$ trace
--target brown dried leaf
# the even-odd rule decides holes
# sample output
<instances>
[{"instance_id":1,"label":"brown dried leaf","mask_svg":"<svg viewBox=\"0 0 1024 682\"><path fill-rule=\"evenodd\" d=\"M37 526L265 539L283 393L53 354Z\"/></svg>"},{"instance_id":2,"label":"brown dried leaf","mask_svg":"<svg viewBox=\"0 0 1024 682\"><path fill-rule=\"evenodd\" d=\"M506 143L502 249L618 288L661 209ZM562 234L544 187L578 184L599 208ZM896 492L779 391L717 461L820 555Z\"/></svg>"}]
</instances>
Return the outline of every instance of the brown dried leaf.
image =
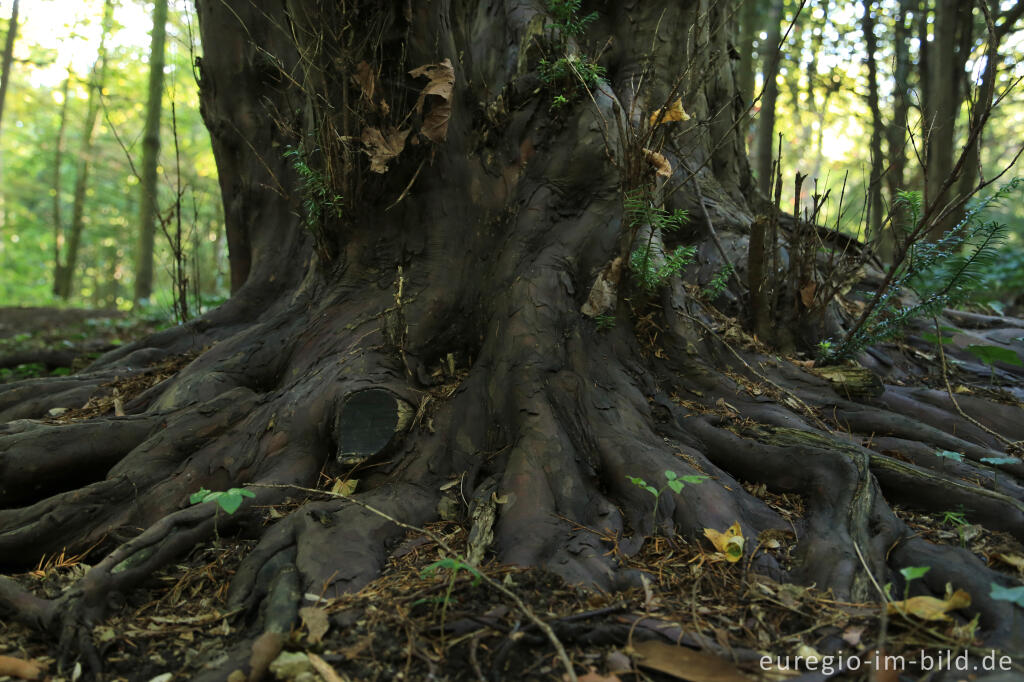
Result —
<instances>
[{"instance_id":1,"label":"brown dried leaf","mask_svg":"<svg viewBox=\"0 0 1024 682\"><path fill-rule=\"evenodd\" d=\"M434 105L425 118L420 132L431 141L437 143L443 142L446 138L449 121L451 114L451 105L447 102L441 102Z\"/></svg>"},{"instance_id":2,"label":"brown dried leaf","mask_svg":"<svg viewBox=\"0 0 1024 682\"><path fill-rule=\"evenodd\" d=\"M811 281L802 286L799 290L801 301L806 308L810 308L814 300L817 286L815 282Z\"/></svg>"},{"instance_id":3,"label":"brown dried leaf","mask_svg":"<svg viewBox=\"0 0 1024 682\"><path fill-rule=\"evenodd\" d=\"M450 101L455 79L454 69L450 60L446 58L438 64L426 64L409 71L410 75L415 78L425 76L430 80L421 92L415 106L417 113L422 113L422 108L425 97L429 95L437 95L445 100Z\"/></svg>"},{"instance_id":4,"label":"brown dried leaf","mask_svg":"<svg viewBox=\"0 0 1024 682\"><path fill-rule=\"evenodd\" d=\"M370 171L382 174L388 171L387 164L401 153L404 148L406 139L410 131L409 129L400 130L391 126L385 134L375 127L368 127L363 130L361 140L365 147L364 151L370 157L371 165Z\"/></svg>"},{"instance_id":5,"label":"brown dried leaf","mask_svg":"<svg viewBox=\"0 0 1024 682\"><path fill-rule=\"evenodd\" d=\"M299 609L299 615L308 631L308 641L312 644L316 644L322 641L323 636L327 633L329 626L328 617L326 612L323 608L315 606L307 606Z\"/></svg>"},{"instance_id":6,"label":"brown dried leaf","mask_svg":"<svg viewBox=\"0 0 1024 682\"><path fill-rule=\"evenodd\" d=\"M430 80L420 93L415 106L416 112L422 114L424 102L427 96L437 96L443 101L435 101L425 118L420 132L432 142L439 143L446 139L448 125L451 114L451 98L455 81L454 69L450 60L446 58L438 64L426 64L410 71L410 75L415 78L426 77Z\"/></svg>"},{"instance_id":7,"label":"brown dried leaf","mask_svg":"<svg viewBox=\"0 0 1024 682\"><path fill-rule=\"evenodd\" d=\"M665 177L670 177L672 173L672 169L671 165L664 155L645 148L644 153L646 160L652 164L655 168L657 175Z\"/></svg>"},{"instance_id":8,"label":"brown dried leaf","mask_svg":"<svg viewBox=\"0 0 1024 682\"><path fill-rule=\"evenodd\" d=\"M655 641L644 641L635 645L634 649L641 657L637 662L640 666L666 673L675 677L693 682L746 682L748 678L741 673L733 664L726 660L704 652Z\"/></svg>"},{"instance_id":9,"label":"brown dried leaf","mask_svg":"<svg viewBox=\"0 0 1024 682\"><path fill-rule=\"evenodd\" d=\"M362 95L372 106L374 103L374 98L376 86L376 78L372 69L366 61L361 61L356 67L355 73L352 76L352 81L360 88Z\"/></svg>"}]
</instances>

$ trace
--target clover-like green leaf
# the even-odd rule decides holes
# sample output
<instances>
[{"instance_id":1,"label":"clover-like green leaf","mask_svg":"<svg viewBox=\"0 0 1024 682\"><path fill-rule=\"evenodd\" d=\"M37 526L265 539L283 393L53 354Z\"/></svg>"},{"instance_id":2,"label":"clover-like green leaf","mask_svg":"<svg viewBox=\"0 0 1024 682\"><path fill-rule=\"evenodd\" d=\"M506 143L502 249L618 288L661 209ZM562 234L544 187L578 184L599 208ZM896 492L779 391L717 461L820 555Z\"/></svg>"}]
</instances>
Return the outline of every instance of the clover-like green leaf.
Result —
<instances>
[{"instance_id":1,"label":"clover-like green leaf","mask_svg":"<svg viewBox=\"0 0 1024 682\"><path fill-rule=\"evenodd\" d=\"M930 566L909 566L900 570L901 574L908 582L922 577L930 570Z\"/></svg>"}]
</instances>

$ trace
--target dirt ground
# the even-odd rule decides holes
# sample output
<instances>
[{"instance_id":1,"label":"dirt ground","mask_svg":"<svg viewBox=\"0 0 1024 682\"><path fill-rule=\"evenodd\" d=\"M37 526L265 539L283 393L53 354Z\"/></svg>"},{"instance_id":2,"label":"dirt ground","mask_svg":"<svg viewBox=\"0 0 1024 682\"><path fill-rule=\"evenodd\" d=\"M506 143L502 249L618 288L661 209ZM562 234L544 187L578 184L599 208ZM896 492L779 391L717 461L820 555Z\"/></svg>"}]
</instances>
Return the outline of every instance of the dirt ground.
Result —
<instances>
[{"instance_id":1,"label":"dirt ground","mask_svg":"<svg viewBox=\"0 0 1024 682\"><path fill-rule=\"evenodd\" d=\"M934 621L915 605L884 609L882 595L874 602L848 603L811 588L778 583L756 571L757 555L770 552L785 569L797 540L791 532L738 539L755 552L731 561L729 529L712 529L707 538L654 537L636 555L624 558L640 586L614 593L566 583L552 573L484 561L478 571L458 559L466 553L468 528L454 520L407 533L379 578L359 592L333 600L307 593L296 626L273 641L252 641L255 613L227 611L226 596L233 573L254 543L243 537L219 537L158 574L148 585L120 598L110 617L92 631L106 668L99 679L153 682L190 679L222 665L232 652L253 650L273 660L264 678L305 682L353 680L569 680L556 639L581 681L683 680L725 682L744 680L811 679L938 679L922 662L969 654L972 666L989 656L1006 656L1011 668L999 680L1024 679L1023 652L994 652L975 636L978 624L951 591ZM939 518L900 508L899 515L929 541L963 547L1018 580L1024 573L1024 547L1008 536L970 523L970 510L950 510ZM59 671L57 641L12 622L0 621L0 679L90 680L94 675L73 665ZM100 343L152 330L146 325L119 324L120 317L98 318L83 311L0 310L0 335L40 347L80 331L90 320L103 319ZM80 577L95 556L47 556L35 570L15 577L40 596L55 597ZM794 523L804 512L804 500L751 486L747 489ZM63 419L86 419L115 410L111 386ZM174 375L173 362L117 388L123 398ZM273 524L313 494L296 490L289 504L263 510L264 524ZM618 539L595 527L589 529L617 551ZM981 669L949 679L984 679ZM336 482L324 478L322 488L330 491ZM797 655L806 663L794 670Z\"/></svg>"}]
</instances>

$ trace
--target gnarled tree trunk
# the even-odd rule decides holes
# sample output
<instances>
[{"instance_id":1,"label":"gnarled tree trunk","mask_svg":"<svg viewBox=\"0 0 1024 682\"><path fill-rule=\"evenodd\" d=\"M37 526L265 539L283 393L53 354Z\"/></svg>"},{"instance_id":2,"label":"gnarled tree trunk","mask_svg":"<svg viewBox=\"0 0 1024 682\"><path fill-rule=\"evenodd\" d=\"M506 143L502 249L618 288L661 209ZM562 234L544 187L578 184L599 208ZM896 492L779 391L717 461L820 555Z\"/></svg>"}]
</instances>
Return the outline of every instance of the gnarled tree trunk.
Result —
<instances>
[{"instance_id":1,"label":"gnarled tree trunk","mask_svg":"<svg viewBox=\"0 0 1024 682\"><path fill-rule=\"evenodd\" d=\"M964 550L930 546L907 529L889 507L898 501L940 510L962 501L993 526L1024 536L1020 463L981 486L965 482L956 463L933 457L934 448L957 450L973 460L996 455L998 440L955 414L944 393L893 387L854 400L827 380L717 339L715 318L675 276L653 294L644 294L617 260L631 248L632 229L623 215L623 188L639 187L694 216L691 227L662 237L699 246L690 281L707 281L727 254L740 264L754 191L738 122L742 116L727 50L731 12L723 3L606 3L586 34L603 46L608 79L588 92L573 78L545 83L536 76L539 58L558 59L564 46L537 5L514 2L273 2L203 0L198 3L204 42L200 90L224 192L234 297L205 317L104 357L82 376L12 385L0 393L0 419L16 420L79 404L101 384L168 354L208 348L177 375L125 404L125 415L60 426L13 420L0 433L0 557L10 566L31 565L47 552L94 547L95 565L75 590L56 602L38 601L0 580L0 602L25 620L75 636L104 613L110 590L124 591L214 531L214 504L187 505L191 492L251 484L256 497L217 529L258 517L254 506L281 502L290 490L258 484L316 485L321 475L357 478L359 499L411 524L433 521L453 479L470 507L501 499L491 548L501 561L544 566L566 577L612 588L634 580L591 528L605 529L628 554L655 530L691 536L738 521L747 537L792 526L740 483L747 481L804 497L808 512L797 528L799 562L789 569L758 553L752 566L779 578L831 588L838 599L876 600L866 566L878 582L900 582L897 569L932 557L928 587L941 593L946 581L970 590L990 643L1020 645L1013 606L987 598L994 574ZM255 631L287 631L304 592L328 595L359 588L379 574L399 527L343 500L311 501L268 528L230 586L233 604L268 603ZM648 142L672 169L667 180L628 141L677 95L691 120L662 122ZM666 470L712 477L651 509L650 496L626 477L661 481ZM974 398L966 409L1012 438L1024 438L1018 409ZM244 666L249 653L240 650L225 666Z\"/></svg>"}]
</instances>

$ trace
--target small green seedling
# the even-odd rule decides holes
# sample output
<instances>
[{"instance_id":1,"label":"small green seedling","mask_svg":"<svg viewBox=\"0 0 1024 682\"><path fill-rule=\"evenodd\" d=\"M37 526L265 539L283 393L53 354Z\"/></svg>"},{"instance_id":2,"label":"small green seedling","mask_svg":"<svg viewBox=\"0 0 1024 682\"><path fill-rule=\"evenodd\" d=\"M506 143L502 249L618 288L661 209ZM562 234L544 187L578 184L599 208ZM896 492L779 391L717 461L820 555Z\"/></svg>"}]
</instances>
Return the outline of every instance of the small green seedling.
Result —
<instances>
[{"instance_id":1,"label":"small green seedling","mask_svg":"<svg viewBox=\"0 0 1024 682\"><path fill-rule=\"evenodd\" d=\"M951 459L958 462L963 462L963 454L957 452L946 450L937 450L935 454L939 457L944 458Z\"/></svg>"},{"instance_id":2,"label":"small green seedling","mask_svg":"<svg viewBox=\"0 0 1024 682\"><path fill-rule=\"evenodd\" d=\"M990 596L992 599L1012 602L1019 607L1024 608L1024 586L1019 586L1008 588L999 585L995 583L990 583Z\"/></svg>"},{"instance_id":3,"label":"small green seedling","mask_svg":"<svg viewBox=\"0 0 1024 682\"><path fill-rule=\"evenodd\" d=\"M420 573L421 580L435 575L439 569L448 569L450 576L445 596L440 601L442 606L441 611L440 627L441 637L443 643L446 611L459 572L464 570L474 576L472 585L477 585L482 580L482 576L478 569L458 558L446 557L435 562L423 568Z\"/></svg>"},{"instance_id":4,"label":"small green seedling","mask_svg":"<svg viewBox=\"0 0 1024 682\"><path fill-rule=\"evenodd\" d=\"M985 457L980 460L981 462L993 465L998 465L1013 464L1019 462L1018 458L1010 457Z\"/></svg>"},{"instance_id":5,"label":"small green seedling","mask_svg":"<svg viewBox=\"0 0 1024 682\"><path fill-rule=\"evenodd\" d=\"M597 329L603 331L616 327L616 320L615 316L607 314L595 316L594 319Z\"/></svg>"},{"instance_id":6,"label":"small green seedling","mask_svg":"<svg viewBox=\"0 0 1024 682\"><path fill-rule=\"evenodd\" d=\"M677 494L680 494L686 483L695 484L700 484L711 477L704 475L688 475L680 477L676 472L667 469L664 473L666 480L666 484L659 489L647 483L644 479L638 477L626 476L632 484L649 492L654 498L652 514L652 527L656 528L658 504L662 493L667 487Z\"/></svg>"},{"instance_id":7,"label":"small green seedling","mask_svg":"<svg viewBox=\"0 0 1024 682\"><path fill-rule=\"evenodd\" d=\"M220 508L230 515L237 511L241 505L244 498L254 498L256 494L244 488L231 488L226 491L211 491L205 488L201 488L198 492L192 494L189 499L190 504L194 505L210 501L216 500Z\"/></svg>"},{"instance_id":8,"label":"small green seedling","mask_svg":"<svg viewBox=\"0 0 1024 682\"><path fill-rule=\"evenodd\" d=\"M946 525L954 526L958 527L968 525L964 511L947 511L943 513L942 523Z\"/></svg>"},{"instance_id":9,"label":"small green seedling","mask_svg":"<svg viewBox=\"0 0 1024 682\"><path fill-rule=\"evenodd\" d=\"M1024 362L1018 354L1013 350L997 346L984 344L968 345L965 349L987 365L994 371L994 366L996 362L1001 362L1018 367L1024 366Z\"/></svg>"},{"instance_id":10,"label":"small green seedling","mask_svg":"<svg viewBox=\"0 0 1024 682\"><path fill-rule=\"evenodd\" d=\"M910 566L900 569L900 573L905 579L904 601L909 598L910 583L915 579L921 578L930 571L930 566Z\"/></svg>"}]
</instances>

